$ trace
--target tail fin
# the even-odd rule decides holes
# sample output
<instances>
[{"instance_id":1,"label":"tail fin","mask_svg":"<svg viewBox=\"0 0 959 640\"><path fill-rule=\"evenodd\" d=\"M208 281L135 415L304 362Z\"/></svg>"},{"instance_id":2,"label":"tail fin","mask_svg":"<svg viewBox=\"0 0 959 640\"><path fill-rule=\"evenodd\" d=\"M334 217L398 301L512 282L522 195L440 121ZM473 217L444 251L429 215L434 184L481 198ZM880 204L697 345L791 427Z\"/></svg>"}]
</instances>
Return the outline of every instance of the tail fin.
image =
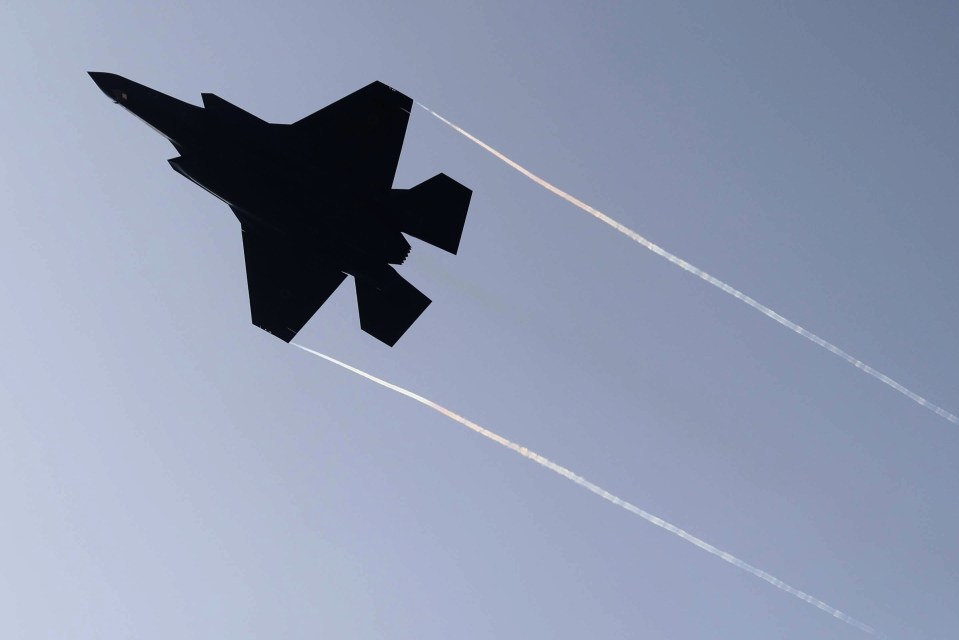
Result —
<instances>
[{"instance_id":1,"label":"tail fin","mask_svg":"<svg viewBox=\"0 0 959 640\"><path fill-rule=\"evenodd\" d=\"M451 253L456 254L458 249L471 197L472 191L441 172L432 178L408 190L393 189L392 194L395 209L400 217L402 231Z\"/></svg>"},{"instance_id":2,"label":"tail fin","mask_svg":"<svg viewBox=\"0 0 959 640\"><path fill-rule=\"evenodd\" d=\"M356 289L361 329L390 346L394 345L430 304L431 300L403 278L390 267L385 278L378 281L356 278Z\"/></svg>"}]
</instances>

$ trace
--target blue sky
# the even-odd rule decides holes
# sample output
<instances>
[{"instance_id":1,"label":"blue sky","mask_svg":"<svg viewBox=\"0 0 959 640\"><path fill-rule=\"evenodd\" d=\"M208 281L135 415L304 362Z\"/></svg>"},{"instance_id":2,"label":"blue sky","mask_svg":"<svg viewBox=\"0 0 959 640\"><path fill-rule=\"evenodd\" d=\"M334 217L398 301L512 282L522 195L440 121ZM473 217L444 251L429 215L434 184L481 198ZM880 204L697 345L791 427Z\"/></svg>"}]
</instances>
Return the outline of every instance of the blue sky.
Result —
<instances>
[{"instance_id":1,"label":"blue sky","mask_svg":"<svg viewBox=\"0 0 959 640\"><path fill-rule=\"evenodd\" d=\"M378 78L425 104L550 181L954 412L959 411L957 207L959 12L951 3L563 3L327 3L165 5L93 2L73 7L41 2L8 6L0 31L5 98L1 103L0 200L6 224L0 242L6 357L0 360L0 636L15 638L492 638L705 638L857 638L861 632L735 569L423 407L278 341L250 324L239 226L227 208L168 169L171 145L104 98L84 72L112 71L190 102L211 91L272 122L291 122ZM352 286L343 286L298 336L298 341L422 394L529 448L894 637L949 638L957 625L956 427L639 246L545 191L418 109L412 117L395 185L406 188L442 171L475 190L460 253L455 258L417 241L402 273L435 302L393 350L359 330Z\"/></svg>"}]
</instances>

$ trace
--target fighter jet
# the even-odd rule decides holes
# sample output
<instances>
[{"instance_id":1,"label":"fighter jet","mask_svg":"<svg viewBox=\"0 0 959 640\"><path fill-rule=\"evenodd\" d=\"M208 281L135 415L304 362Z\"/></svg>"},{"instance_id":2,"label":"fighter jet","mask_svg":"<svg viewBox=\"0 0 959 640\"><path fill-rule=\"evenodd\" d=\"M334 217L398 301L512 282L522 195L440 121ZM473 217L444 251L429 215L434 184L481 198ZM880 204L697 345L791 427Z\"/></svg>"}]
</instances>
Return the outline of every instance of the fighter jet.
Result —
<instances>
[{"instance_id":1,"label":"fighter jet","mask_svg":"<svg viewBox=\"0 0 959 640\"><path fill-rule=\"evenodd\" d=\"M289 343L349 274L354 276L361 329L392 347L432 301L401 277L391 265L402 265L412 248L404 233L452 253L457 253L472 191L442 173L410 189L392 188L413 100L380 82L375 82L290 125L268 123L210 92L201 94L203 107L190 104L114 74L90 71L91 78L107 96L171 141L179 156L168 161L175 171L225 202L241 223L252 320L253 324Z\"/></svg>"}]
</instances>

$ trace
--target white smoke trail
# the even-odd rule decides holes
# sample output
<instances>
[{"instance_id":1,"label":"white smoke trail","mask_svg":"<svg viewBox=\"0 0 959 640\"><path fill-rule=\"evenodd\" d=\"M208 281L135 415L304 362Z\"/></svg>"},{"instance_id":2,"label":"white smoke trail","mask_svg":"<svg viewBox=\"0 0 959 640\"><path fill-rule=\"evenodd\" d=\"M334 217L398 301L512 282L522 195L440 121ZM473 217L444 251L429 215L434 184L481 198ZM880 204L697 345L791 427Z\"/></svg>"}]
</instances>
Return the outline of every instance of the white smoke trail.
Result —
<instances>
[{"instance_id":1,"label":"white smoke trail","mask_svg":"<svg viewBox=\"0 0 959 640\"><path fill-rule=\"evenodd\" d=\"M868 633L875 634L874 629L837 609L728 553L700 539L680 528L623 500L564 467L469 420L422 396L316 351L293 342L296 347L324 359L374 382L423 404L483 436L529 459L585 488L612 503L677 536L703 550L735 566L808 603L848 624Z\"/></svg>"},{"instance_id":2,"label":"white smoke trail","mask_svg":"<svg viewBox=\"0 0 959 640\"><path fill-rule=\"evenodd\" d=\"M598 210L549 183L474 136L422 104L415 103L459 133L542 187L610 226L654 253L739 300L787 328L830 352L936 414L955 424L959 424L959 417L922 397L891 378L868 365L831 343L791 321L747 295L666 250Z\"/></svg>"}]
</instances>

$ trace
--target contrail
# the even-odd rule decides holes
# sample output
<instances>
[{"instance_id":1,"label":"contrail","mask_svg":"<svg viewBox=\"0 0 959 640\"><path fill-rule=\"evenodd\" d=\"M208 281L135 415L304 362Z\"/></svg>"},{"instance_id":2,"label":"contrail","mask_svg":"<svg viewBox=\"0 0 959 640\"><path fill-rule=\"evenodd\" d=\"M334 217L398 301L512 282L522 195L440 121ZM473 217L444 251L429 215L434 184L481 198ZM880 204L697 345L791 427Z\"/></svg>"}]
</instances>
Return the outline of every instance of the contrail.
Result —
<instances>
[{"instance_id":1,"label":"contrail","mask_svg":"<svg viewBox=\"0 0 959 640\"><path fill-rule=\"evenodd\" d=\"M421 103L417 102L419 106L456 131L539 185L608 225L654 253L739 300L780 324L830 352L936 414L955 424L959 424L959 417L922 397L886 375L863 362L831 343L781 315L747 295L659 246L605 214L549 183Z\"/></svg>"},{"instance_id":2,"label":"contrail","mask_svg":"<svg viewBox=\"0 0 959 640\"><path fill-rule=\"evenodd\" d=\"M292 345L326 360L429 407L481 435L529 459L587 489L614 504L673 534L707 552L747 572L841 620L846 623L870 634L876 634L874 629L824 602L788 584L766 572L702 540L680 528L623 500L564 467L465 418L422 396L316 351L293 342Z\"/></svg>"}]
</instances>

